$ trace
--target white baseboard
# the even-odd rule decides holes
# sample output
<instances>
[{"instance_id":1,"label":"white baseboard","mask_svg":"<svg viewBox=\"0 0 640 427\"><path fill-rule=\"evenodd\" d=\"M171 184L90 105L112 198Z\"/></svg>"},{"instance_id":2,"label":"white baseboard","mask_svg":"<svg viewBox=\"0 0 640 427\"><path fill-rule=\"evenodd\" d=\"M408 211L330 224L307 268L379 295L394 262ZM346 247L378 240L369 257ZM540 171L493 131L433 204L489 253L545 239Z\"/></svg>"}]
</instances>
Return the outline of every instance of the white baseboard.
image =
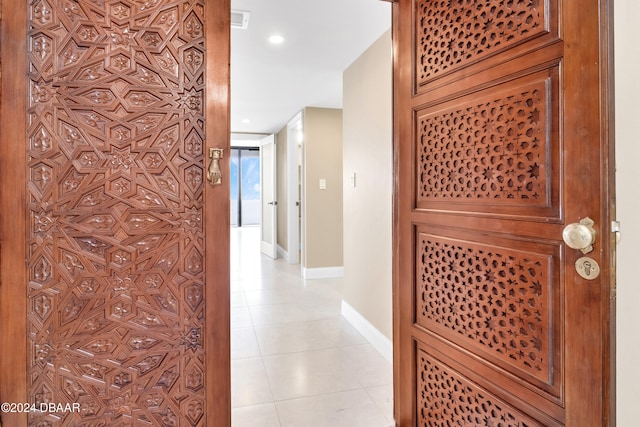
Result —
<instances>
[{"instance_id":1,"label":"white baseboard","mask_svg":"<svg viewBox=\"0 0 640 427\"><path fill-rule=\"evenodd\" d=\"M337 267L315 268L306 268L302 267L302 273L303 279L318 279L335 278L339 278L344 276L344 267Z\"/></svg>"},{"instance_id":2,"label":"white baseboard","mask_svg":"<svg viewBox=\"0 0 640 427\"><path fill-rule=\"evenodd\" d=\"M351 323L354 328L360 332L373 346L383 357L391 363L393 363L393 352L392 341L383 334L364 317L344 300L342 300L341 309L342 316Z\"/></svg>"},{"instance_id":3,"label":"white baseboard","mask_svg":"<svg viewBox=\"0 0 640 427\"><path fill-rule=\"evenodd\" d=\"M280 258L283 258L288 260L288 252L278 244L277 247L277 252Z\"/></svg>"},{"instance_id":4,"label":"white baseboard","mask_svg":"<svg viewBox=\"0 0 640 427\"><path fill-rule=\"evenodd\" d=\"M295 257L295 253L292 253L286 250L279 245L278 245L277 249L279 256L280 257L284 259L290 264L299 264L299 261L297 257Z\"/></svg>"},{"instance_id":5,"label":"white baseboard","mask_svg":"<svg viewBox=\"0 0 640 427\"><path fill-rule=\"evenodd\" d=\"M262 253L276 260L278 256L277 251L277 247L275 247L267 242L261 241L260 243L261 247L260 248Z\"/></svg>"}]
</instances>

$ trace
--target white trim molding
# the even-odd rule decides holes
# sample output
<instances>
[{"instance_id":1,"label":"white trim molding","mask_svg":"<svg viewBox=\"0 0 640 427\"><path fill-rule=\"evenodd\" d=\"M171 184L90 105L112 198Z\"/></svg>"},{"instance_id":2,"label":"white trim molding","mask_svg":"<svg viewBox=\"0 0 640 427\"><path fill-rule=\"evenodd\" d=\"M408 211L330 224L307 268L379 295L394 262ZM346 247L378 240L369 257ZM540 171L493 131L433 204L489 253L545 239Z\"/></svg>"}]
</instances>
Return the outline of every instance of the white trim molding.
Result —
<instances>
[{"instance_id":1,"label":"white trim molding","mask_svg":"<svg viewBox=\"0 0 640 427\"><path fill-rule=\"evenodd\" d=\"M339 278L344 277L344 267L340 266L340 267L313 268L302 268L302 273L303 279L307 280L312 279L318 279Z\"/></svg>"},{"instance_id":2,"label":"white trim molding","mask_svg":"<svg viewBox=\"0 0 640 427\"><path fill-rule=\"evenodd\" d=\"M278 255L280 258L289 259L288 256L289 258L288 252L284 249L283 249L281 245L278 244L277 247L277 251Z\"/></svg>"},{"instance_id":3,"label":"white trim molding","mask_svg":"<svg viewBox=\"0 0 640 427\"><path fill-rule=\"evenodd\" d=\"M353 327L364 336L383 357L391 363L393 363L393 352L392 341L383 334L363 316L343 299L341 306L341 313L343 317L351 323Z\"/></svg>"}]
</instances>

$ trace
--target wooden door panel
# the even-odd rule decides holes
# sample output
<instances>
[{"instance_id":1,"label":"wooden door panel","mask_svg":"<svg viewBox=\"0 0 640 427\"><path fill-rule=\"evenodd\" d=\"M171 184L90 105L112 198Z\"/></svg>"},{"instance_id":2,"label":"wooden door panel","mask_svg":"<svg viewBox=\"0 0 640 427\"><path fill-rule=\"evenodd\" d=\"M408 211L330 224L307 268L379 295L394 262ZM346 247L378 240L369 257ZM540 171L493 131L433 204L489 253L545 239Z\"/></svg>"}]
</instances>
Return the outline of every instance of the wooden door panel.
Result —
<instances>
[{"instance_id":1,"label":"wooden door panel","mask_svg":"<svg viewBox=\"0 0 640 427\"><path fill-rule=\"evenodd\" d=\"M414 67L414 94L421 94L489 67L491 63L500 63L514 54L521 55L559 40L560 32L558 2L550 0L514 1L497 2L488 0L479 1L469 0L459 1L416 1L414 10L415 18L413 27L415 32ZM502 54L507 50L511 51L508 56ZM470 69L460 73L465 67Z\"/></svg>"},{"instance_id":2,"label":"wooden door panel","mask_svg":"<svg viewBox=\"0 0 640 427\"><path fill-rule=\"evenodd\" d=\"M508 239L456 229L445 230L427 227L417 229L416 256L416 325L429 331L444 342L450 342L459 348L475 354L481 362L504 375L517 376L531 388L550 399L560 401L563 379L562 359L563 355L560 338L562 333L560 303L563 288L553 285L560 282L560 249L558 243Z\"/></svg>"},{"instance_id":3,"label":"wooden door panel","mask_svg":"<svg viewBox=\"0 0 640 427\"><path fill-rule=\"evenodd\" d=\"M552 418L540 412L537 420L527 415L524 409L536 413L536 408L525 402L517 402L511 403L488 390L473 380L461 374L445 362L452 362L443 356L441 360L435 351L419 343L417 347L416 365L417 377L417 425L424 426L434 425L439 426L451 425L472 426L495 425L525 427L542 426L549 427L562 425Z\"/></svg>"},{"instance_id":4,"label":"wooden door panel","mask_svg":"<svg viewBox=\"0 0 640 427\"><path fill-rule=\"evenodd\" d=\"M40 0L31 2L2 2L3 63L2 136L7 143L2 146L3 182L19 184L24 176L26 184L2 193L2 241L15 247L15 252L2 255L2 338L5 349L11 336L17 352L3 356L0 387L3 401L80 405L77 411L60 413L3 414L3 422L34 425L227 425L229 421L228 306L213 308L206 300L228 301L228 191L205 188L203 171L206 134L221 148L228 148L228 1L206 4L201 0L80 0L74 1ZM26 100L26 109L10 109L7 87L14 98ZM210 240L219 242L214 251L205 241L205 227ZM6 221L14 204L17 215ZM23 130L15 131L8 125L11 121Z\"/></svg>"},{"instance_id":5,"label":"wooden door panel","mask_svg":"<svg viewBox=\"0 0 640 427\"><path fill-rule=\"evenodd\" d=\"M396 185L395 212L395 274L394 337L396 421L402 426L489 425L600 426L609 416L606 360L609 356L609 293L607 272L593 282L578 277L574 263L583 253L566 247L561 238L564 225L591 215L598 225L597 249L588 255L607 268L608 259L606 177L607 154L604 119L601 101L609 86L597 75L598 62L591 62L603 51L601 33L607 15L597 1L495 0L399 0L394 3L395 80L394 85Z\"/></svg>"},{"instance_id":6,"label":"wooden door panel","mask_svg":"<svg viewBox=\"0 0 640 427\"><path fill-rule=\"evenodd\" d=\"M492 214L505 214L517 216L538 216L544 218L559 218L559 197L561 189L559 178L560 143L558 139L558 68L550 69L494 85L490 88L445 102L431 101L435 105L416 111L416 185L416 209L448 210Z\"/></svg>"}]
</instances>

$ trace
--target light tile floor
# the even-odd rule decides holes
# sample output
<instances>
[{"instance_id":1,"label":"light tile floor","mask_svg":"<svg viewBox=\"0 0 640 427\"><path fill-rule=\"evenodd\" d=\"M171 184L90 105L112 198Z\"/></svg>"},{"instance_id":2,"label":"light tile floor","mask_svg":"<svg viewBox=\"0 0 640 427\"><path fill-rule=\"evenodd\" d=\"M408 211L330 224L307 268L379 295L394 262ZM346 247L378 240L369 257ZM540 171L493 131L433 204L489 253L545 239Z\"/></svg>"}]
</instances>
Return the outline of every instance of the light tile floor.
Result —
<instances>
[{"instance_id":1,"label":"light tile floor","mask_svg":"<svg viewBox=\"0 0 640 427\"><path fill-rule=\"evenodd\" d=\"M273 260L260 254L259 227L232 228L231 241L231 273L232 427L257 427L264 426L287 427L388 427L393 425L392 406L392 366L340 315L342 279L302 280L299 265L290 265L282 259Z\"/></svg>"}]
</instances>

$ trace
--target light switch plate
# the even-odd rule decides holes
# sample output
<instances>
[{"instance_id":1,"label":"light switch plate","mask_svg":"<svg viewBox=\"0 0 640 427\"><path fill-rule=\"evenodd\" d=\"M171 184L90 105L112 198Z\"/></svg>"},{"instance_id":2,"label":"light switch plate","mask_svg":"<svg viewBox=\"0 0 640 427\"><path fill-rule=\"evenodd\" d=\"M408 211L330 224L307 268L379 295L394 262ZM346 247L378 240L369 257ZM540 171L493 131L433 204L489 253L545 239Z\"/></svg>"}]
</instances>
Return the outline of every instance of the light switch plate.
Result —
<instances>
[{"instance_id":1,"label":"light switch plate","mask_svg":"<svg viewBox=\"0 0 640 427\"><path fill-rule=\"evenodd\" d=\"M325 190L327 187L326 183L326 179L319 179L319 189L321 190Z\"/></svg>"}]
</instances>

